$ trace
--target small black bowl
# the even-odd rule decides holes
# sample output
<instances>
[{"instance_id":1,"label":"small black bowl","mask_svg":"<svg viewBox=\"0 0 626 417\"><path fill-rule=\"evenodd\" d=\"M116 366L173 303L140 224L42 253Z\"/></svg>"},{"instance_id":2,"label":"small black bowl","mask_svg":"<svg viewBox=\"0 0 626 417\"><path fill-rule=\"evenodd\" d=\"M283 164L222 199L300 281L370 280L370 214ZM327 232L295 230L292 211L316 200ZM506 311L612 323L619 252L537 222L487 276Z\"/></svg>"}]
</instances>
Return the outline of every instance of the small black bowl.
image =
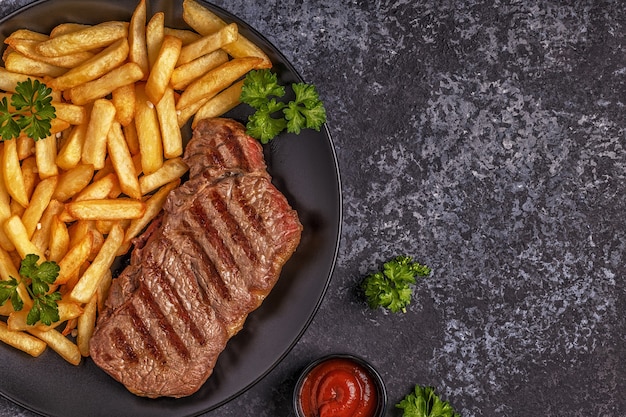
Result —
<instances>
[{"instance_id":1,"label":"small black bowl","mask_svg":"<svg viewBox=\"0 0 626 417\"><path fill-rule=\"evenodd\" d=\"M361 368L370 378L375 390L377 401L373 412L370 417L384 417L387 404L387 394L384 382L379 372L369 363L365 360L357 356L350 354L331 354L320 358L312 362L304 368L296 383L293 394L293 407L296 417L308 417L303 412L300 399L303 386L308 376L319 366L321 366L333 360L339 360L346 361Z\"/></svg>"}]
</instances>

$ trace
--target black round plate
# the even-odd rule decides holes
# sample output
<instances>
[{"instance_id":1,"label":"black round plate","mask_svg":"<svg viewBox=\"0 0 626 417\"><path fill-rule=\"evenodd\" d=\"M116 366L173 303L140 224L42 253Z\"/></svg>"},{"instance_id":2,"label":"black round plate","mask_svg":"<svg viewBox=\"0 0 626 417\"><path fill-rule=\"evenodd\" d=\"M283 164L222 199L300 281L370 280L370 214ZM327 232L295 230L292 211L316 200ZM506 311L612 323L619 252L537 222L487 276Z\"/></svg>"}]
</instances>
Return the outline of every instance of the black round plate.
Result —
<instances>
[{"instance_id":1,"label":"black round plate","mask_svg":"<svg viewBox=\"0 0 626 417\"><path fill-rule=\"evenodd\" d=\"M266 162L276 185L287 197L300 216L304 229L299 248L283 269L279 281L262 306L250 315L242 331L230 340L207 383L194 395L179 399L164 398L151 400L133 395L97 367L87 357L79 367L70 365L49 349L38 358L33 358L0 342L0 360L2 364L2 377L0 381L0 394L25 407L43 415L64 417L81 416L192 416L211 410L239 395L269 372L288 352L301 336L315 313L327 288L336 259L341 225L341 188L336 157L329 133L325 125L320 132L308 130L296 136L285 133L265 147ZM51 0L31 4L0 21L0 42L16 29L24 28L47 33L56 25L64 22L97 23L109 20L129 20L137 2L126 0ZM237 22L240 32L264 49L274 63L274 70L283 84L301 81L299 74L277 49L244 22L215 6L203 3L227 22ZM150 12L165 11L167 26L187 28L182 18L182 0L150 0ZM242 105L226 115L244 122L250 110ZM185 135L189 139L190 130L186 128Z\"/></svg>"}]
</instances>

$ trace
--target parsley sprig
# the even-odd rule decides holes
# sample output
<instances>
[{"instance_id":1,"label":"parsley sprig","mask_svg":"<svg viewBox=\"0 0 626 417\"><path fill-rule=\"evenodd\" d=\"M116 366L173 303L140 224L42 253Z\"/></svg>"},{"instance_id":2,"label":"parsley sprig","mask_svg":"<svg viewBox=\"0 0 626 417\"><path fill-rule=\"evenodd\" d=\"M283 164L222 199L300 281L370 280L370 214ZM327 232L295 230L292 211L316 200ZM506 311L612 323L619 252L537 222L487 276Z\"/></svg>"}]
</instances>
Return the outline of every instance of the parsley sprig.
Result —
<instances>
[{"instance_id":1,"label":"parsley sprig","mask_svg":"<svg viewBox=\"0 0 626 417\"><path fill-rule=\"evenodd\" d=\"M17 83L16 92L12 94L10 106L6 97L3 97L0 101L0 137L4 140L9 140L18 137L23 130L27 136L36 141L49 136L51 128L51 120L56 117L54 106L51 104L52 100L51 94L52 90L38 80L33 80L29 78L27 80Z\"/></svg>"},{"instance_id":2,"label":"parsley sprig","mask_svg":"<svg viewBox=\"0 0 626 417\"><path fill-rule=\"evenodd\" d=\"M430 268L417 262L413 262L412 258L408 256L396 256L398 257L384 263L382 271L378 271L367 276L363 282L362 285L368 304L372 308L382 307L389 310L394 313L401 312L406 312L406 308L411 300L413 290L412 286L416 284L415 276L428 276L431 272Z\"/></svg>"},{"instance_id":3,"label":"parsley sprig","mask_svg":"<svg viewBox=\"0 0 626 417\"><path fill-rule=\"evenodd\" d=\"M248 119L246 126L248 134L266 144L285 129L290 133L299 134L302 129L314 129L318 131L326 120L326 112L323 104L314 85L303 83L293 83L291 87L295 95L295 99L287 103L277 100L285 96L285 88L278 83L276 74L266 69L250 71L245 77L240 98L242 102L248 104L256 110Z\"/></svg>"},{"instance_id":4,"label":"parsley sprig","mask_svg":"<svg viewBox=\"0 0 626 417\"><path fill-rule=\"evenodd\" d=\"M400 403L396 404L396 408L403 409L403 417L460 417L460 414L455 412L451 405L446 401L442 401L435 391L433 387L424 387L416 385L413 392L407 395Z\"/></svg>"},{"instance_id":5,"label":"parsley sprig","mask_svg":"<svg viewBox=\"0 0 626 417\"><path fill-rule=\"evenodd\" d=\"M17 290L18 286L22 281L22 277L30 280L30 285L25 285L28 291L33 300L33 305L27 316L27 325L33 325L39 321L45 325L49 325L54 322L59 321L58 302L61 298L61 294L57 291L49 293L50 285L54 283L59 273L60 268L54 261L46 261L37 266L39 256L34 254L28 254L21 262L19 272L20 278L11 277L7 280L0 281L0 305L3 305L9 298L15 311L22 311L24 303Z\"/></svg>"}]
</instances>

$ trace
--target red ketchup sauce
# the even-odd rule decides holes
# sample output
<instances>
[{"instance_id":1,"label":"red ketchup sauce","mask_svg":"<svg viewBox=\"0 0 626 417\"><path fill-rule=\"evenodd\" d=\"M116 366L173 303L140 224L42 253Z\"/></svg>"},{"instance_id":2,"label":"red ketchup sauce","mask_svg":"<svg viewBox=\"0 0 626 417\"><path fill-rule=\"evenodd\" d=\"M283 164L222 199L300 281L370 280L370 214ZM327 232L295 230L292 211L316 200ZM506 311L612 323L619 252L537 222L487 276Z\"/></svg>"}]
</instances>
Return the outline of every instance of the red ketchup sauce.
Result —
<instances>
[{"instance_id":1,"label":"red ketchup sauce","mask_svg":"<svg viewBox=\"0 0 626 417\"><path fill-rule=\"evenodd\" d=\"M377 409L378 397L376 386L370 371L358 363L348 358L332 358L317 365L308 373L303 382L299 394L299 400L302 413L306 417L373 417Z\"/></svg>"}]
</instances>

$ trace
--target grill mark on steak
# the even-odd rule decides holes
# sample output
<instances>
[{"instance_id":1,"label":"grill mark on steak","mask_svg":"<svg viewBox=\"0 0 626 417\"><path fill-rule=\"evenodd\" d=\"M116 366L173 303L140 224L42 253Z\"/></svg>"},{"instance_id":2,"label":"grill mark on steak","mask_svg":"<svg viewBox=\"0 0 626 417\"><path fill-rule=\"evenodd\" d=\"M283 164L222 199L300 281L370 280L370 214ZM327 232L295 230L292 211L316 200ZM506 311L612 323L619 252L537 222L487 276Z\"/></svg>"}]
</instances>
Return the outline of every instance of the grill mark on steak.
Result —
<instances>
[{"instance_id":1,"label":"grill mark on steak","mask_svg":"<svg viewBox=\"0 0 626 417\"><path fill-rule=\"evenodd\" d=\"M239 272L239 268L229 248L224 245L217 229L213 225L209 219L205 210L197 201L194 201L190 209L190 211L194 218L207 233L206 235L210 243L216 250L216 252L221 262L223 262L225 268L230 270ZM187 225L192 228L190 224Z\"/></svg>"},{"instance_id":2,"label":"grill mark on steak","mask_svg":"<svg viewBox=\"0 0 626 417\"><path fill-rule=\"evenodd\" d=\"M267 230L264 225L261 217L257 211L249 204L247 199L243 195L239 187L234 187L234 193L235 200L241 208L247 219L254 230L260 234L263 238L267 238L269 235Z\"/></svg>"},{"instance_id":3,"label":"grill mark on steak","mask_svg":"<svg viewBox=\"0 0 626 417\"><path fill-rule=\"evenodd\" d=\"M123 331L117 327L113 329L113 342L116 347L121 351L123 356L126 361L133 363L137 363L138 359L137 355L130 344L128 343Z\"/></svg>"},{"instance_id":4,"label":"grill mark on steak","mask_svg":"<svg viewBox=\"0 0 626 417\"><path fill-rule=\"evenodd\" d=\"M237 161L241 169L245 172L250 171L250 163L247 158L246 154L242 148L240 143L235 136L232 130L228 126L227 131L227 138L224 142L226 147L231 155L233 156L235 161Z\"/></svg>"},{"instance_id":5,"label":"grill mark on steak","mask_svg":"<svg viewBox=\"0 0 626 417\"><path fill-rule=\"evenodd\" d=\"M145 347L154 359L163 364L167 362L161 350L147 327L145 323L139 315L133 303L128 303L128 313L133 325L137 332L141 337Z\"/></svg>"},{"instance_id":6,"label":"grill mark on steak","mask_svg":"<svg viewBox=\"0 0 626 417\"><path fill-rule=\"evenodd\" d=\"M255 267L258 263L257 255L248 239L243 232L239 224L228 210L228 208L221 195L214 188L210 195L210 201L224 223L234 242L235 243L240 246L248 258L253 262Z\"/></svg>"}]
</instances>

